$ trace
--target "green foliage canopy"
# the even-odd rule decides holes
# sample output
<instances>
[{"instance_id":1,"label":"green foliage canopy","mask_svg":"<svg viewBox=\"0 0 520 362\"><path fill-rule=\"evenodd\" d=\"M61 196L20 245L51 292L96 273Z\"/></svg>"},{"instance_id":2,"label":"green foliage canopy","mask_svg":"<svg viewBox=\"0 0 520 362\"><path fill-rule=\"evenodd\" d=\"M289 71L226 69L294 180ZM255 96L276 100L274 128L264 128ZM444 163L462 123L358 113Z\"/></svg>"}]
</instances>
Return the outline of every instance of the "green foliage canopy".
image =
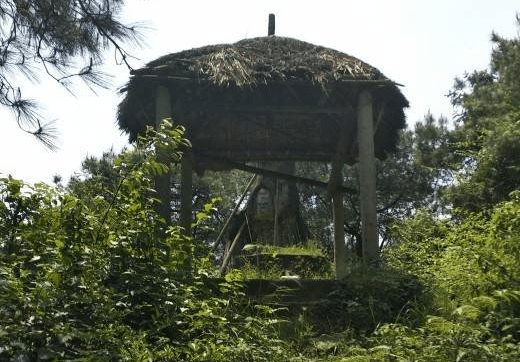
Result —
<instances>
[{"instance_id":1,"label":"green foliage canopy","mask_svg":"<svg viewBox=\"0 0 520 362\"><path fill-rule=\"evenodd\" d=\"M168 163L178 161L181 155L179 150L187 146L182 130L165 121L159 130L149 130L148 135L140 140L135 149L124 152L114 160L118 177L113 187L107 187L103 193L96 194L95 187L105 187L96 180L76 189L83 192L81 198L63 189L40 184L32 187L12 178L0 178L0 360L39 361L69 360L74 361L229 361L281 361L284 343L271 336L279 322L272 309L243 302L243 294L239 282L211 280L203 259L193 259L194 243L175 226L168 227L155 211L156 200L153 182L155 176L168 170L168 166L158 161L157 153L170 154Z\"/></svg>"},{"instance_id":2,"label":"green foliage canopy","mask_svg":"<svg viewBox=\"0 0 520 362\"><path fill-rule=\"evenodd\" d=\"M498 202L507 199L509 193L519 188L520 182L520 103L520 38L508 39L493 33L491 40L494 46L491 58L491 70L476 71L456 81L455 88L450 94L452 102L459 110L457 127L453 132L453 142L450 149L453 155L458 159L457 172L457 184L449 190L448 199L457 207L472 211L476 211L491 207Z\"/></svg>"}]
</instances>

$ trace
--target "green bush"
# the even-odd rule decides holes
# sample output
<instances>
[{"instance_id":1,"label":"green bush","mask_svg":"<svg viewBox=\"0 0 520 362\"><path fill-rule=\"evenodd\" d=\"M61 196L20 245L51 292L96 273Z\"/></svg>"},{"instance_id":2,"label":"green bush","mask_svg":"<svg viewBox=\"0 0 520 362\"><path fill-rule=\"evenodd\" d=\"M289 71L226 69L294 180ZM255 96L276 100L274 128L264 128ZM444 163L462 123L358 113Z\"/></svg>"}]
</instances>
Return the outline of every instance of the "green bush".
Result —
<instances>
[{"instance_id":1,"label":"green bush","mask_svg":"<svg viewBox=\"0 0 520 362\"><path fill-rule=\"evenodd\" d=\"M113 161L118 175L115 189L96 192L98 183L87 183L82 187L84 198L79 198L61 188L54 188L41 184L30 186L10 177L0 179L0 360L15 361L274 361L285 359L286 344L275 337L279 321L273 309L252 304L245 298L242 285L237 282L216 283L206 276L210 273L204 263L192 258L195 243L174 226L168 227L155 211L156 203L153 181L156 175L167 171L168 167L157 159L157 152L169 153L171 162L180 159L179 146L188 144L182 139L182 131L165 122L159 131L149 130L149 135L140 140L135 150L125 151Z\"/></svg>"},{"instance_id":2,"label":"green bush","mask_svg":"<svg viewBox=\"0 0 520 362\"><path fill-rule=\"evenodd\" d=\"M182 130L165 123L162 128L141 139L134 150L124 152L112 161L117 178L110 188L95 182L75 181L76 193L42 184L31 186L10 177L0 178L0 360L13 361L389 361L520 361L520 191L513 192L508 199L485 211L465 214L463 219L440 219L425 211L418 211L412 218L393 225L395 243L385 250L381 267L371 267L361 264L350 269L351 275L317 303L306 306L294 313L275 304L270 306L256 302L247 296L243 280L233 273L225 280L217 280L206 250L175 226L168 226L155 211L158 201L152 186L155 176L169 169L157 157L158 151L171 155L170 163L180 159L179 147L188 145L182 138Z\"/></svg>"},{"instance_id":3,"label":"green bush","mask_svg":"<svg viewBox=\"0 0 520 362\"><path fill-rule=\"evenodd\" d=\"M459 304L482 295L488 295L497 289L516 287L520 279L520 272L517 267L520 262L519 246L520 242L520 192L511 193L511 199L497 205L493 210L469 215L460 223L437 219L424 212L420 212L413 218L395 226L394 230L400 242L387 250L384 255L389 265L399 270L417 275L434 290L436 295Z\"/></svg>"}]
</instances>

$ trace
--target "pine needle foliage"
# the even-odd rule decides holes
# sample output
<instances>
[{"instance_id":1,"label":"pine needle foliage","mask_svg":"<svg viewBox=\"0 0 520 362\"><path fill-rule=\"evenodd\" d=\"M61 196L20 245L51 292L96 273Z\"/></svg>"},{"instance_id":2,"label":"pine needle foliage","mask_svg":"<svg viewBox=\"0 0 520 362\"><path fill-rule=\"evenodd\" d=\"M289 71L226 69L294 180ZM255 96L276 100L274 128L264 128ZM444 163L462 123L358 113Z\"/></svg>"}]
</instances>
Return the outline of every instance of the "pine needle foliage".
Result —
<instances>
[{"instance_id":1,"label":"pine needle foliage","mask_svg":"<svg viewBox=\"0 0 520 362\"><path fill-rule=\"evenodd\" d=\"M135 43L140 39L135 25L130 26L122 24L118 19L125 0L7 0L0 3L0 104L12 110L21 129L36 136L48 148L55 149L55 131L52 125L45 123L38 111L38 106L35 101L25 98L17 82L17 76L21 75L38 82L38 75L44 73L69 89L74 78L80 78L90 87L107 87L109 77L100 70L105 49L114 48L119 61L129 66L127 62L129 55L122 45L126 42Z\"/></svg>"}]
</instances>

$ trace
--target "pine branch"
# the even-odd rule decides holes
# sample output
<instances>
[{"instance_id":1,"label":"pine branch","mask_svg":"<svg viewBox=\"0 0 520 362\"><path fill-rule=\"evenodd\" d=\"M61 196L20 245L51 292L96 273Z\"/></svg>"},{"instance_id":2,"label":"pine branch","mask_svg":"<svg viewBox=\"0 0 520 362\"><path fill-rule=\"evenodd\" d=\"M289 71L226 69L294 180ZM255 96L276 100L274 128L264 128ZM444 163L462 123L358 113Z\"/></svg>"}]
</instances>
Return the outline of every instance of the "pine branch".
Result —
<instances>
[{"instance_id":1,"label":"pine branch","mask_svg":"<svg viewBox=\"0 0 520 362\"><path fill-rule=\"evenodd\" d=\"M122 42L142 43L135 26L124 26L116 18L123 5L124 0L56 0L44 2L34 0L20 1L0 1L0 93L0 103L14 111L18 125L22 130L35 136L49 149L55 149L56 129L53 122L43 124L34 101L22 98L21 91L17 85L11 83L12 76L19 72L29 79L36 80L38 75L37 69L42 68L47 75L61 84L71 93L71 81L75 78L81 78L95 92L94 87L109 88L109 76L98 70L102 63L101 53L112 46L115 50L117 64L124 64L132 70L128 60L133 57L122 47ZM72 70L76 61L83 58L89 59L87 64L76 72Z\"/></svg>"}]
</instances>

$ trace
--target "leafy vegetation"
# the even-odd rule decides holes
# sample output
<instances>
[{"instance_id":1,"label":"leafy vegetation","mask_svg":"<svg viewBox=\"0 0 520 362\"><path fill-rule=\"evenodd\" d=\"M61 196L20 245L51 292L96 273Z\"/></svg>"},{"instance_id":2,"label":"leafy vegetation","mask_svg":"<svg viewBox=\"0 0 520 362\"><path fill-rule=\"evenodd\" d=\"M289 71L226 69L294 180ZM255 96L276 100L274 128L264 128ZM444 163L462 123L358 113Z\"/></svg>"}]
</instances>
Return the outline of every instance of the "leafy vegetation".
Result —
<instances>
[{"instance_id":1,"label":"leafy vegetation","mask_svg":"<svg viewBox=\"0 0 520 362\"><path fill-rule=\"evenodd\" d=\"M203 260L193 260L194 246L191 239L182 235L178 227L166 227L165 222L154 212L156 200L152 186L154 174L166 171L167 166L157 161L156 151L168 148L173 162L180 157L177 146L183 143L181 130L165 123L160 131L149 131L150 135L142 139L134 150L124 152L113 161L118 173L117 188L104 194L86 193L86 199L80 199L66 191L40 184L31 187L11 178L0 179L0 202L1 231L0 356L2 360L34 361L38 360L115 361L183 360L192 361L209 360L277 361L285 344L270 335L277 322L270 307L256 307L245 302L243 293L237 281L216 282L209 278Z\"/></svg>"},{"instance_id":2,"label":"leafy vegetation","mask_svg":"<svg viewBox=\"0 0 520 362\"><path fill-rule=\"evenodd\" d=\"M271 245L259 245L249 244L243 247L243 251L253 251L256 253L264 254L281 255L295 255L318 256L323 256L322 250L313 245L305 246L294 246L282 247Z\"/></svg>"},{"instance_id":3,"label":"leafy vegetation","mask_svg":"<svg viewBox=\"0 0 520 362\"><path fill-rule=\"evenodd\" d=\"M193 235L185 235L175 222L171 226L156 213L159 200L153 188L155 176L173 169L189 143L183 139L183 131L166 120L158 130L149 129L133 148L118 155L107 153L102 160L86 159L83 173L74 177L67 186L28 185L11 177L0 178L0 361L428 361L520 361L520 207L518 135L520 131L518 85L519 39L507 40L495 35L491 71L473 73L457 83L451 97L460 111L460 119L454 129L428 115L422 124L404 134L400 151L378 165L382 190L394 190L379 195L384 245L380 264L368 265L351 253L348 277L341 281L301 280L312 287L307 290L298 289L299 280L275 281L268 296L252 295L250 277L260 273L254 260L220 278L215 265L214 246L211 241L215 226L227 216L217 205L229 210L240 191L243 175L235 174L226 179L198 180L195 199L196 220ZM323 258L322 248L278 248L258 245L249 247L252 256ZM327 212L326 201L305 190L301 200L307 215L316 215L314 228L319 226ZM345 226L352 238L356 238L355 208ZM302 276L328 276L331 268L308 273L302 259ZM273 265L265 276L284 274L283 265ZM397 188L398 175L405 175L405 189ZM346 182L353 181L354 167L345 172ZM215 198L217 185L223 186L220 200Z\"/></svg>"},{"instance_id":4,"label":"leafy vegetation","mask_svg":"<svg viewBox=\"0 0 520 362\"><path fill-rule=\"evenodd\" d=\"M275 280L286 278L320 279L332 277L332 267L330 259L323 254L322 250L313 245L305 246L280 247L271 245L258 245L248 244L243 249L241 272L245 278L261 278Z\"/></svg>"}]
</instances>

